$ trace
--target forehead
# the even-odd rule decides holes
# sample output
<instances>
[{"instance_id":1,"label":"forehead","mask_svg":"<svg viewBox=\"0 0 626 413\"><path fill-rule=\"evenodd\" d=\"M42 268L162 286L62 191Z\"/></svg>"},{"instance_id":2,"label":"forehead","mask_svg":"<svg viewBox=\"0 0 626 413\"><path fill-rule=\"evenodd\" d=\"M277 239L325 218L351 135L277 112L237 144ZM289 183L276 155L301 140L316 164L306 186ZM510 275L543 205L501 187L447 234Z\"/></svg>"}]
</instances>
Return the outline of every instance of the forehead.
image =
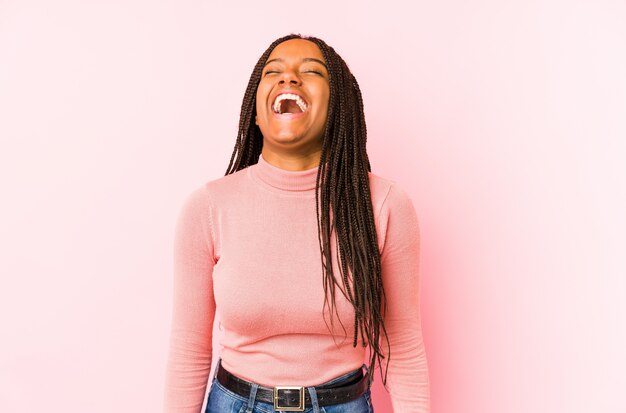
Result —
<instances>
[{"instance_id":1,"label":"forehead","mask_svg":"<svg viewBox=\"0 0 626 413\"><path fill-rule=\"evenodd\" d=\"M268 58L268 60L278 58L286 60L299 60L303 58L316 58L320 60L325 61L319 47L314 42L303 39L291 39L281 43L274 48Z\"/></svg>"}]
</instances>

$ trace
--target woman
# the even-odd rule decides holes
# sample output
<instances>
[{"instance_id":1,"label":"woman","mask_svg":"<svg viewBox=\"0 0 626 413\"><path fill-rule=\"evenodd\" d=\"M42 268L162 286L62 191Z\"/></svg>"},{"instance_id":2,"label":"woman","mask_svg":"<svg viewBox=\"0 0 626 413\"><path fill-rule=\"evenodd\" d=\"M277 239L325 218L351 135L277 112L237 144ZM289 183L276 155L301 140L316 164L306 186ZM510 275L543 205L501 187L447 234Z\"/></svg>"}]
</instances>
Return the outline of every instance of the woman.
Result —
<instances>
[{"instance_id":1,"label":"woman","mask_svg":"<svg viewBox=\"0 0 626 413\"><path fill-rule=\"evenodd\" d=\"M336 51L318 38L289 35L273 41L255 66L243 100L237 142L225 176L202 185L187 197L177 222L175 241L174 305L166 384L165 412L201 413L212 361L212 327L216 308L220 312L221 351L208 395L206 413L297 411L320 413L372 412L370 388L377 359L381 378L390 391L394 412L429 412L428 368L421 331L418 295L419 230L415 209L407 193L394 182L372 174L366 151L366 131L361 94L355 78ZM369 364L362 363L369 349Z\"/></svg>"}]
</instances>

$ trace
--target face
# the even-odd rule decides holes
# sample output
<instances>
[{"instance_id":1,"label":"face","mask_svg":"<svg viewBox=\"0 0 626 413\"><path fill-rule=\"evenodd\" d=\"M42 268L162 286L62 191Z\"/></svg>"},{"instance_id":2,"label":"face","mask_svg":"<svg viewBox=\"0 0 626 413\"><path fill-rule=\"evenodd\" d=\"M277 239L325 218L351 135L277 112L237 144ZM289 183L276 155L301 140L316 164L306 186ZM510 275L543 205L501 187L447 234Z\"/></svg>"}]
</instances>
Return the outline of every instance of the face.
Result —
<instances>
[{"instance_id":1,"label":"face","mask_svg":"<svg viewBox=\"0 0 626 413\"><path fill-rule=\"evenodd\" d=\"M256 95L256 123L262 132L265 144L315 149L320 149L327 119L329 96L329 87L328 74L323 56L317 45L310 41L302 39L292 39L281 43L273 49L264 66Z\"/></svg>"}]
</instances>

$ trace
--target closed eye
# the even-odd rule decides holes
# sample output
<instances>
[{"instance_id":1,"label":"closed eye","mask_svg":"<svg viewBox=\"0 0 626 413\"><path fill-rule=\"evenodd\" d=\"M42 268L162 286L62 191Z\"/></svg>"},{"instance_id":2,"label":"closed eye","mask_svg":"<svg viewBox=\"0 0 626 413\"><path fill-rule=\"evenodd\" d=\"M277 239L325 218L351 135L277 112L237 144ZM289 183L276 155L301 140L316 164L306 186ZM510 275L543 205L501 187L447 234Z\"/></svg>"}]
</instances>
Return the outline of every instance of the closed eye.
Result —
<instances>
[{"instance_id":1,"label":"closed eye","mask_svg":"<svg viewBox=\"0 0 626 413\"><path fill-rule=\"evenodd\" d=\"M302 72L303 73L311 73L316 74L320 76L324 76L324 74L322 72L314 70L307 70ZM268 70L263 74L266 75L280 73L279 71L273 70Z\"/></svg>"}]
</instances>

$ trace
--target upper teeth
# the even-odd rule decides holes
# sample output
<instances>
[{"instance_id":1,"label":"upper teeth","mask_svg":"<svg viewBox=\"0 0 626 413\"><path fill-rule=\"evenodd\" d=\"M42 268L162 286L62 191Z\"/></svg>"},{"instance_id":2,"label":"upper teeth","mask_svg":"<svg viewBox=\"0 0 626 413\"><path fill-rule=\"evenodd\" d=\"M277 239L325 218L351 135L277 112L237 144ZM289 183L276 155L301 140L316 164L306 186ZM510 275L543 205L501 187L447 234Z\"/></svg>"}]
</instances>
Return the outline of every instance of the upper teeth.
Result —
<instances>
[{"instance_id":1,"label":"upper teeth","mask_svg":"<svg viewBox=\"0 0 626 413\"><path fill-rule=\"evenodd\" d=\"M299 96L295 94L285 93L277 96L274 103L273 108L274 112L281 113L280 110L281 102L286 99L294 100L302 111L303 112L306 110L307 106L303 99Z\"/></svg>"}]
</instances>

